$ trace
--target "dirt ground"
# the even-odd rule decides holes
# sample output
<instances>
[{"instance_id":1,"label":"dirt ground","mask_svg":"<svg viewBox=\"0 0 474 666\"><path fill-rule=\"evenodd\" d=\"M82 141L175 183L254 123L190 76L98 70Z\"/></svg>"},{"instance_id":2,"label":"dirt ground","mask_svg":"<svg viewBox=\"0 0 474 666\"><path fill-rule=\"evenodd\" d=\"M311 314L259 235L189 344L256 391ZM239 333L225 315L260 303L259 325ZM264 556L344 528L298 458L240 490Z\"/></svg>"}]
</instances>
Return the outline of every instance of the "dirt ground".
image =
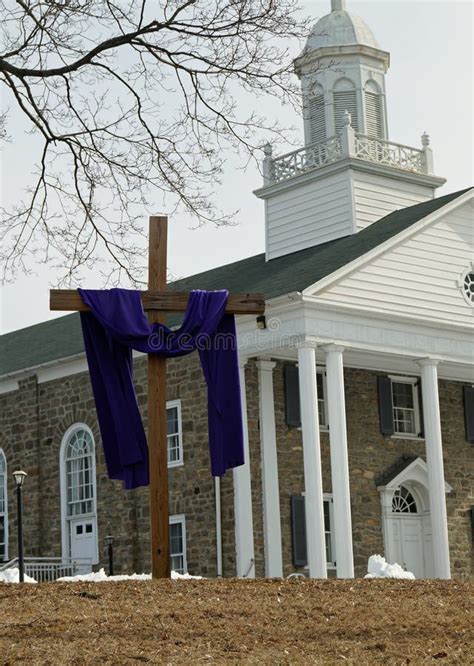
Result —
<instances>
[{"instance_id":1,"label":"dirt ground","mask_svg":"<svg viewBox=\"0 0 474 666\"><path fill-rule=\"evenodd\" d=\"M244 664L330 664L334 663L377 664L474 663L473 608L473 587L467 583L441 581L359 580L351 581L280 581L272 580L136 581L97 583L53 583L38 585L0 585L0 664L124 664L146 662L165 664L223 663Z\"/></svg>"}]
</instances>

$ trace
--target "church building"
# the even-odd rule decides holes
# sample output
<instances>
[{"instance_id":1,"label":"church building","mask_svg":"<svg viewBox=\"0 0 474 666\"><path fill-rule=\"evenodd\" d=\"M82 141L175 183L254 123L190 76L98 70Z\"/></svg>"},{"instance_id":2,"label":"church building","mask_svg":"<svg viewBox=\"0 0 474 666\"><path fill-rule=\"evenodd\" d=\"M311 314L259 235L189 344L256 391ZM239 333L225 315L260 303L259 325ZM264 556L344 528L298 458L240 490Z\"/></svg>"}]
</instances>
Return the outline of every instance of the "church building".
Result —
<instances>
[{"instance_id":1,"label":"church building","mask_svg":"<svg viewBox=\"0 0 474 666\"><path fill-rule=\"evenodd\" d=\"M170 284L172 290L209 289L264 293L266 317L237 316L246 464L219 478L211 478L207 435L207 392L197 354L167 361L167 410L171 561L173 570L205 576L280 577L298 572L314 578L363 576L370 555L379 553L422 578L471 578L474 560L474 188L436 197L445 180L435 173L429 137L424 133L419 148L392 141L388 131L385 79L391 60L362 19L347 11L344 0L331 0L331 11L316 23L293 67L302 85L304 146L285 155L274 155L270 144L264 149L263 182L254 194L264 201L265 252ZM14 470L23 468L28 474L24 487L24 549L32 568L91 570L107 564L106 537L113 537L115 573L151 571L148 488L126 491L107 475L78 316L77 312L0 337L0 568L18 556ZM146 357L135 355L135 385L146 428Z\"/></svg>"}]
</instances>

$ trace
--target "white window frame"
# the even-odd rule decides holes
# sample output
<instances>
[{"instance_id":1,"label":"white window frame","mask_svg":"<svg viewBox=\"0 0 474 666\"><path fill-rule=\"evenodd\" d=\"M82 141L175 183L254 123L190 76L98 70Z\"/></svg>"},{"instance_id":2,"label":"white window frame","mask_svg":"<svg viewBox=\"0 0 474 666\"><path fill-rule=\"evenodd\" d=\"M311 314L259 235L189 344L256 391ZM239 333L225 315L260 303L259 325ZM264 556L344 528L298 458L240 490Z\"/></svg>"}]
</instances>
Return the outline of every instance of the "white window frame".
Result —
<instances>
[{"instance_id":1,"label":"white window frame","mask_svg":"<svg viewBox=\"0 0 474 666\"><path fill-rule=\"evenodd\" d=\"M329 431L328 411L327 396L327 373L325 367L317 366L316 371L317 375L322 375L323 394L322 399L323 404L324 420L324 424L320 422L319 427L320 431L327 432ZM318 406L318 417L319 415L319 404ZM318 402L320 397L318 392Z\"/></svg>"},{"instance_id":2,"label":"white window frame","mask_svg":"<svg viewBox=\"0 0 474 666\"><path fill-rule=\"evenodd\" d=\"M2 461L4 465L4 511L0 514L4 519L4 548L5 546L4 561L7 562L8 560L9 537L8 524L9 524L8 517L8 469L6 457L4 450L0 447L0 461Z\"/></svg>"},{"instance_id":3,"label":"white window frame","mask_svg":"<svg viewBox=\"0 0 474 666\"><path fill-rule=\"evenodd\" d=\"M323 493L323 502L329 502L329 511L330 531L329 531L331 543L331 552L333 557L335 558L334 561L326 562L327 568L329 570L336 570L337 566L337 559L335 547L334 517L334 508L333 497L332 493ZM305 570L309 570L309 564L304 567ZM306 494L304 490L301 494L304 498ZM325 545L325 551L326 549L326 543ZM326 529L325 532L326 535Z\"/></svg>"},{"instance_id":4,"label":"white window frame","mask_svg":"<svg viewBox=\"0 0 474 666\"><path fill-rule=\"evenodd\" d=\"M418 384L420 381L420 377L390 376L391 383L392 416L394 431L392 438L399 439L424 439L420 436L421 426L420 410ZM412 385L413 403L415 426L415 433L403 433L395 430L396 425L394 416L393 389L393 383L406 384Z\"/></svg>"},{"instance_id":5,"label":"white window frame","mask_svg":"<svg viewBox=\"0 0 474 666\"><path fill-rule=\"evenodd\" d=\"M167 435L167 462L168 468L180 467L184 465L183 448L182 421L181 399L167 401L166 406L167 414L169 409L177 408L178 433L176 433L178 436L179 451L179 455L178 460L174 461L169 461L169 440Z\"/></svg>"},{"instance_id":6,"label":"white window frame","mask_svg":"<svg viewBox=\"0 0 474 666\"><path fill-rule=\"evenodd\" d=\"M67 487L67 478L65 452L71 437L76 430L84 430L88 432L92 440L93 445L92 466L92 473L94 493L93 494L93 509L92 513L82 514L86 520L89 516L95 523L96 546L93 564L99 563L99 541L97 511L97 486L96 463L96 445L94 436L91 429L85 424L78 422L69 427L63 436L60 448L59 456L60 474L61 532L62 558L69 559L71 555L70 540L70 522L72 517L68 516Z\"/></svg>"},{"instance_id":7,"label":"white window frame","mask_svg":"<svg viewBox=\"0 0 474 666\"><path fill-rule=\"evenodd\" d=\"M323 501L329 503L329 516L330 528L329 532L331 545L331 550L333 561L327 563L327 570L336 570L337 556L335 548L334 516L334 506L333 497L332 493L323 493ZM326 529L325 532L326 535Z\"/></svg>"},{"instance_id":8,"label":"white window frame","mask_svg":"<svg viewBox=\"0 0 474 666\"><path fill-rule=\"evenodd\" d=\"M170 562L173 556L182 556L183 560L183 573L187 573L188 569L187 562L187 553L186 530L186 523L185 514L177 514L169 517L169 525L177 524L181 524L182 533L183 553L171 553L171 538L170 541Z\"/></svg>"}]
</instances>

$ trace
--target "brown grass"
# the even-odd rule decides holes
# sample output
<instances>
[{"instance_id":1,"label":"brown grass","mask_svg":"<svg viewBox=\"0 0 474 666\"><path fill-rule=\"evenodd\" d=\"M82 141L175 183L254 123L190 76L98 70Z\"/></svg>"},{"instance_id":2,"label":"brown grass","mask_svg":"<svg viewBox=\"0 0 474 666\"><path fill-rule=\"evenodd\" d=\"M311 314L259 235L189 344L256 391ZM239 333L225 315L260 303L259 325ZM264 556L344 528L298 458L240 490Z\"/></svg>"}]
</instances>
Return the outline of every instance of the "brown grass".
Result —
<instances>
[{"instance_id":1,"label":"brown grass","mask_svg":"<svg viewBox=\"0 0 474 666\"><path fill-rule=\"evenodd\" d=\"M223 663L248 664L331 664L336 662L356 664L377 664L474 663L472 586L467 583L435 581L359 580L352 581L242 581L228 580L45 584L24 586L0 584L0 664L5 665L26 662L30 664L125 664L143 662L166 664Z\"/></svg>"}]
</instances>

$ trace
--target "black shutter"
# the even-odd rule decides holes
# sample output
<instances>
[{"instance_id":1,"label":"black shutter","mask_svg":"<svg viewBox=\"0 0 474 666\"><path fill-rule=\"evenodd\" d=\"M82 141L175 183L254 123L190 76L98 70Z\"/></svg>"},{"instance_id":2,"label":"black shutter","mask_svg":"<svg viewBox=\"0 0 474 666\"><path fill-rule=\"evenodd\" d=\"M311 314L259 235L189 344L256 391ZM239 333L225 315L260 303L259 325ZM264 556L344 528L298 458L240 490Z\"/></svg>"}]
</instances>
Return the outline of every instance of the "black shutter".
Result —
<instances>
[{"instance_id":1,"label":"black shutter","mask_svg":"<svg viewBox=\"0 0 474 666\"><path fill-rule=\"evenodd\" d=\"M392 387L390 378L386 376L377 376L378 388L379 407L380 425L380 430L383 435L392 435L394 432L393 417L392 394Z\"/></svg>"},{"instance_id":2,"label":"black shutter","mask_svg":"<svg viewBox=\"0 0 474 666\"><path fill-rule=\"evenodd\" d=\"M464 400L465 428L466 434L466 440L469 442L474 442L474 386L463 386Z\"/></svg>"},{"instance_id":3,"label":"black shutter","mask_svg":"<svg viewBox=\"0 0 474 666\"><path fill-rule=\"evenodd\" d=\"M305 498L301 495L293 495L291 498L292 535L293 543L293 565L299 567L307 565L306 527L305 518Z\"/></svg>"},{"instance_id":4,"label":"black shutter","mask_svg":"<svg viewBox=\"0 0 474 666\"><path fill-rule=\"evenodd\" d=\"M285 405L285 419L288 426L298 427L301 425L300 406L299 379L298 367L294 365L286 365L284 368Z\"/></svg>"},{"instance_id":5,"label":"black shutter","mask_svg":"<svg viewBox=\"0 0 474 666\"><path fill-rule=\"evenodd\" d=\"M420 432L418 433L419 437L424 438L424 418L423 407L422 392L421 379L419 379L417 383L418 398L419 418L420 428Z\"/></svg>"}]
</instances>

